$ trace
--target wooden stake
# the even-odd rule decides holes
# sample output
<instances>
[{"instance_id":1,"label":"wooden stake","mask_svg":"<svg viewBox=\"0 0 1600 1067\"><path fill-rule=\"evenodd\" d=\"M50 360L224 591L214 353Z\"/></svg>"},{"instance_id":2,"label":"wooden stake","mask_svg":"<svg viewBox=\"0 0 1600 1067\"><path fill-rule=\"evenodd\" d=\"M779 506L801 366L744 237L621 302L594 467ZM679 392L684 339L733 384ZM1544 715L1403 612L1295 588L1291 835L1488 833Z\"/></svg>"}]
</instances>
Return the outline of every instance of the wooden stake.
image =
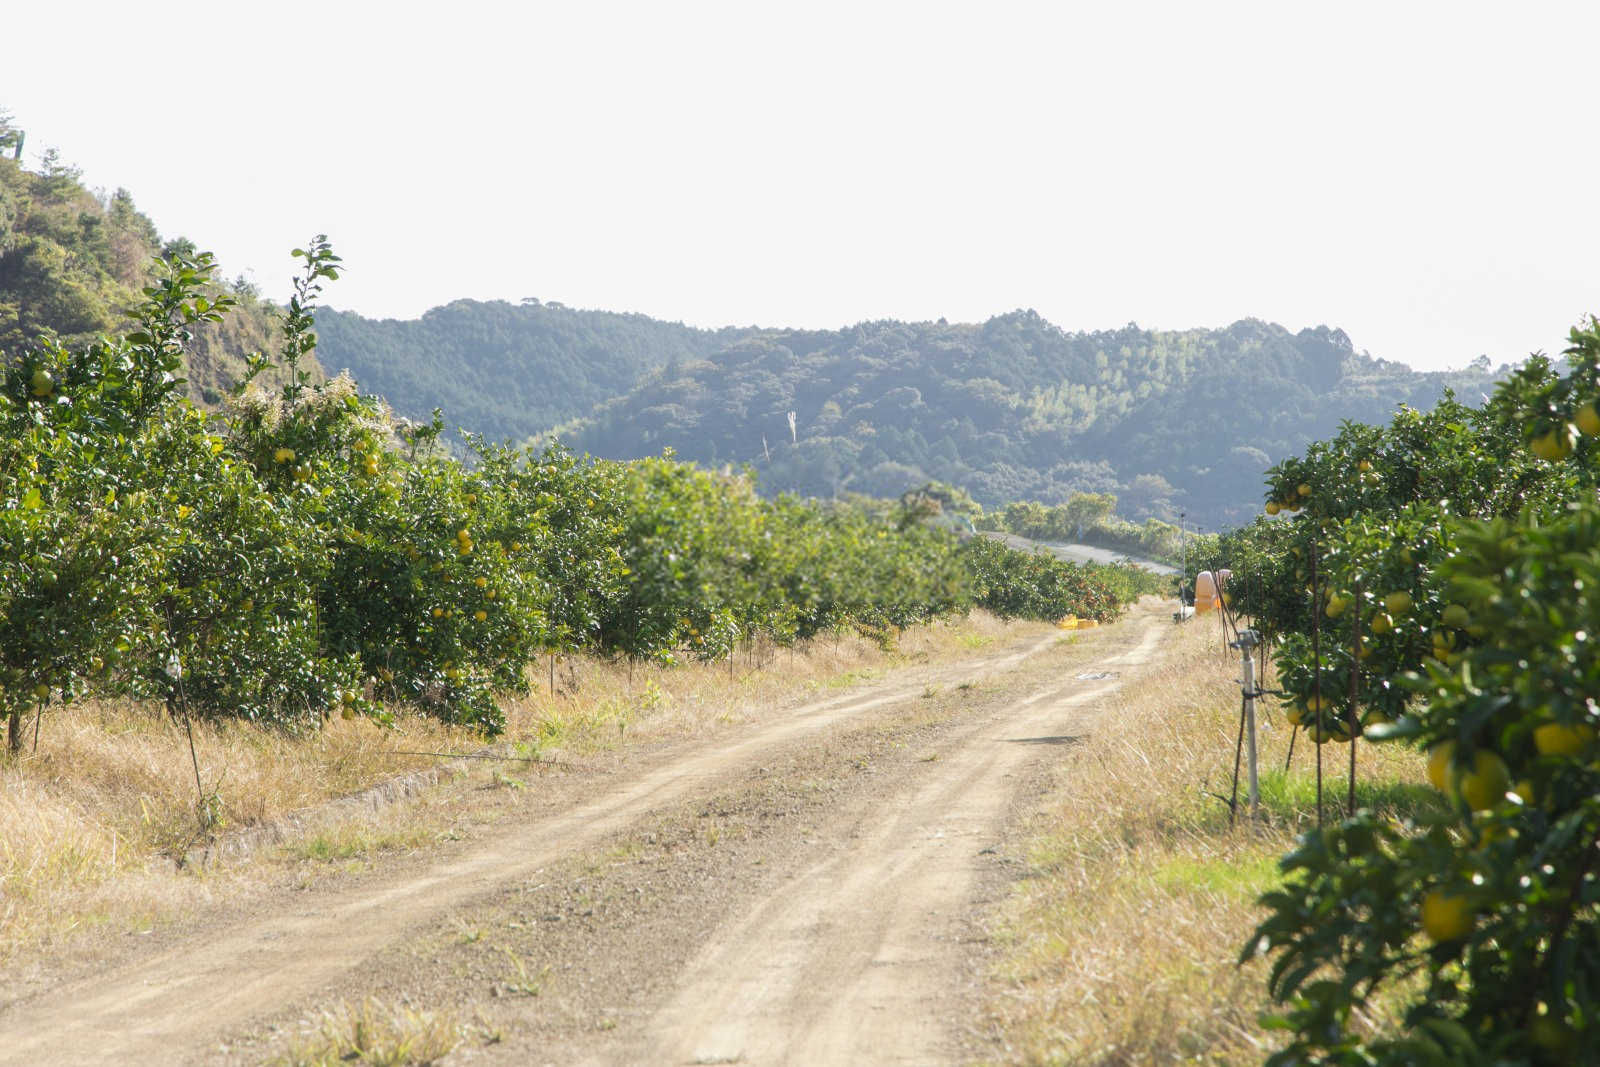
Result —
<instances>
[{"instance_id":1,"label":"wooden stake","mask_svg":"<svg viewBox=\"0 0 1600 1067\"><path fill-rule=\"evenodd\" d=\"M1245 731L1245 704L1242 698L1238 732L1236 743L1236 753L1231 790L1229 827L1235 824L1237 809L1239 776Z\"/></svg>"},{"instance_id":2,"label":"wooden stake","mask_svg":"<svg viewBox=\"0 0 1600 1067\"><path fill-rule=\"evenodd\" d=\"M1348 726L1351 734L1349 755L1347 813L1353 817L1356 809L1356 746L1360 732L1358 706L1361 638L1361 620L1362 586L1358 580L1354 587L1354 618L1352 622L1353 638L1349 693Z\"/></svg>"},{"instance_id":3,"label":"wooden stake","mask_svg":"<svg viewBox=\"0 0 1600 1067\"><path fill-rule=\"evenodd\" d=\"M1321 730L1321 719L1325 709L1322 698L1320 650L1320 602L1317 565L1318 561L1317 544L1314 539L1310 546L1310 574L1311 578L1313 659L1314 665L1313 693L1316 709L1317 730ZM1316 781L1317 823L1319 830L1323 825L1323 782L1322 745L1318 744L1316 748Z\"/></svg>"}]
</instances>

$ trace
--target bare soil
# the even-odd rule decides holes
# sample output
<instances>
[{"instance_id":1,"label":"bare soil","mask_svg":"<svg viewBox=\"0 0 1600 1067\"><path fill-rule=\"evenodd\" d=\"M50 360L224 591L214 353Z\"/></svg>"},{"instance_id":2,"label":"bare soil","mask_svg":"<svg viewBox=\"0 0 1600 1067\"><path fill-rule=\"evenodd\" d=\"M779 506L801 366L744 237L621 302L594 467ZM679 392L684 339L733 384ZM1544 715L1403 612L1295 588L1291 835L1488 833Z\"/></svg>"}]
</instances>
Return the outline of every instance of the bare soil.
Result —
<instances>
[{"instance_id":1,"label":"bare soil","mask_svg":"<svg viewBox=\"0 0 1600 1067\"><path fill-rule=\"evenodd\" d=\"M93 959L68 960L0 987L0 1063L256 1063L270 1060L332 1007L366 998L453 1013L467 1033L447 1063L951 1063L970 1059L985 950L981 918L1020 864L999 846L1016 811L1036 798L1053 756L1095 727L1100 700L1151 661L1170 626L1171 605L1147 599L1114 627L1051 635L953 662L900 669L866 687L697 738L619 754L601 766L526 782L526 803L443 844L340 877L288 884Z\"/></svg>"}]
</instances>

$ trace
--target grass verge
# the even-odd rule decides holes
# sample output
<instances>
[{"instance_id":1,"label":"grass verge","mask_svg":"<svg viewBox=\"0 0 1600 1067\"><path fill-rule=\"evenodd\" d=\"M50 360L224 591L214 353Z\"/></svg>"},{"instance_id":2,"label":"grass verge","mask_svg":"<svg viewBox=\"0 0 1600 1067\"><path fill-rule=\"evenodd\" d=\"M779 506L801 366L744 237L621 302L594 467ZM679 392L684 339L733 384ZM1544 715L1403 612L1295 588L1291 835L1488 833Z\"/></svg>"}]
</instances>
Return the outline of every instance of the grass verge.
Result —
<instances>
[{"instance_id":1,"label":"grass verge","mask_svg":"<svg viewBox=\"0 0 1600 1067\"><path fill-rule=\"evenodd\" d=\"M1261 814L1230 825L1225 798L1230 792L1239 715L1238 653L1221 653L1215 627L1191 622L1168 642L1159 668L1115 693L1092 736L1066 752L1043 804L1021 830L1028 871L1002 906L994 931L999 953L982 1022L990 1062L1032 1064L1258 1063L1273 1044L1257 1017L1272 1006L1265 993L1265 965L1235 962L1262 914L1255 899L1278 879L1277 860L1316 819L1316 747L1302 734L1294 745L1293 765L1284 770L1291 729L1269 703L1261 718ZM1401 746L1357 744L1357 803L1401 813L1440 801L1424 783L1422 755ZM1339 818L1346 794L1349 748L1331 743L1322 750L1326 818Z\"/></svg>"}]
</instances>

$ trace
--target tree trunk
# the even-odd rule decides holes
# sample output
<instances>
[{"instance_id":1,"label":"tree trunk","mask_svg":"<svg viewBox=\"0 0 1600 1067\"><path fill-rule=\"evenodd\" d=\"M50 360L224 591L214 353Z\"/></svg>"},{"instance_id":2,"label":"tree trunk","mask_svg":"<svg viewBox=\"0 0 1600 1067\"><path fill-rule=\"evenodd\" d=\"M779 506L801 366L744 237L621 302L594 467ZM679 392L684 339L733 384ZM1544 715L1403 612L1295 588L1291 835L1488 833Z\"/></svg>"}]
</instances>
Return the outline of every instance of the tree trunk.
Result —
<instances>
[{"instance_id":1,"label":"tree trunk","mask_svg":"<svg viewBox=\"0 0 1600 1067\"><path fill-rule=\"evenodd\" d=\"M22 741L21 718L20 711L14 709L9 712L7 726L7 749L13 756L20 752Z\"/></svg>"}]
</instances>

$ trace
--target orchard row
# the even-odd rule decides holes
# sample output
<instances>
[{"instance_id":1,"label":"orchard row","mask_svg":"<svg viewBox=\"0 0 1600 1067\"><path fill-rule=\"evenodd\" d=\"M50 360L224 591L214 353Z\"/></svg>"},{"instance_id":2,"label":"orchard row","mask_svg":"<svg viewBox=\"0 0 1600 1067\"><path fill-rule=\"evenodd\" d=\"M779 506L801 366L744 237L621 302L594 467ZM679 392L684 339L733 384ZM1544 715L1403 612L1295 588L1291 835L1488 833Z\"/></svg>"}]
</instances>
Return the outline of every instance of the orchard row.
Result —
<instances>
[{"instance_id":1,"label":"orchard row","mask_svg":"<svg viewBox=\"0 0 1600 1067\"><path fill-rule=\"evenodd\" d=\"M1270 471L1266 518L1224 537L1210 565L1234 569L1234 603L1272 637L1289 715L1317 742L1410 741L1427 747L1436 802L1417 804L1409 821L1360 811L1338 826L1312 834L1284 863L1291 877L1265 900L1271 910L1245 953L1271 952L1273 993L1289 1005L1282 1023L1294 1036L1277 1063L1590 1062L1600 1042L1600 679L1600 510L1595 499L1600 477L1600 323L1573 329L1564 367L1534 356L1476 409L1447 398L1429 414L1402 408L1388 427L1353 425ZM1375 1000L1406 1006L1398 1033L1364 1031Z\"/></svg>"},{"instance_id":2,"label":"orchard row","mask_svg":"<svg viewBox=\"0 0 1600 1067\"><path fill-rule=\"evenodd\" d=\"M495 694L525 689L528 664L542 654L580 650L641 660L717 659L753 637L785 643L848 627L888 640L897 629L984 605L1006 616L1108 618L1140 591L1138 575L1029 557L982 538L967 544L894 508L761 499L743 474L715 474L666 457L629 463L580 460L555 447L539 452L470 441L471 462L457 463L438 446L439 425L407 426L343 377L319 383L300 366L314 348L312 307L323 282L338 276L338 260L320 239L308 249L284 325L281 389L260 387L261 358L221 415L205 415L182 398L183 347L194 329L227 313L230 301L211 285L209 257L165 261L129 333L72 351L53 345L11 361L0 396L0 679L13 749L31 712L94 692L163 699L176 711L293 724L321 722L329 713L386 715L385 706L403 700L493 733L502 721Z\"/></svg>"}]
</instances>

